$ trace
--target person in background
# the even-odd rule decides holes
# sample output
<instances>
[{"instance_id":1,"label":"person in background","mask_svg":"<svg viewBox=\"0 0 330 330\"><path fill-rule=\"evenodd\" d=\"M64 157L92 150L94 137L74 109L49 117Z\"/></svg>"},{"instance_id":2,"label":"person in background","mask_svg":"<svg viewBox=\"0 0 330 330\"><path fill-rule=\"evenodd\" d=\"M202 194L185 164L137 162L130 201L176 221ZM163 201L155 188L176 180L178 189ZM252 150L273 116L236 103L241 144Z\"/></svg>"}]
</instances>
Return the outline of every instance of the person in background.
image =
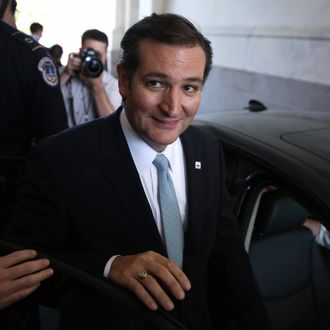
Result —
<instances>
[{"instance_id":1,"label":"person in background","mask_svg":"<svg viewBox=\"0 0 330 330\"><path fill-rule=\"evenodd\" d=\"M5 308L26 297L33 292L39 287L41 282L49 277L53 274L53 270L49 266L49 260L45 259L36 259L37 253L35 250L20 250L6 255L0 256L0 310Z\"/></svg>"},{"instance_id":2,"label":"person in background","mask_svg":"<svg viewBox=\"0 0 330 330\"><path fill-rule=\"evenodd\" d=\"M96 29L84 31L81 40L81 47L79 52L70 54L66 65L61 74L61 85L67 112L69 125L70 127L85 123L96 118L108 115L115 111L121 105L121 97L119 93L117 79L112 76L106 69L106 65L108 41L106 34Z\"/></svg>"},{"instance_id":3,"label":"person in background","mask_svg":"<svg viewBox=\"0 0 330 330\"><path fill-rule=\"evenodd\" d=\"M29 162L26 179L21 187L15 214L9 230L10 237L38 247L44 251L69 261L72 265L93 273L129 290L150 310L162 309L184 324L189 330L231 329L232 322L237 330L269 329L270 325L266 310L261 298L236 220L232 214L225 186L225 170L221 143L207 133L190 125L199 109L202 90L212 65L212 50L210 42L184 17L173 14L151 14L129 28L122 39L120 61L117 67L120 93L123 99L123 106L114 113L58 135L33 149ZM88 300L75 299L79 306L71 301L67 304L69 317L74 318L71 328L90 329L91 314L101 311L101 305L94 302L94 294ZM145 329L126 316L116 325L121 307L116 303L105 309L105 324L110 324L113 329ZM79 307L86 308L86 314Z\"/></svg>"},{"instance_id":4,"label":"person in background","mask_svg":"<svg viewBox=\"0 0 330 330\"><path fill-rule=\"evenodd\" d=\"M43 32L43 27L40 23L34 22L30 25L30 29L31 35L34 40L38 42L42 36Z\"/></svg>"},{"instance_id":5,"label":"person in background","mask_svg":"<svg viewBox=\"0 0 330 330\"><path fill-rule=\"evenodd\" d=\"M62 63L61 64L61 60L63 53L63 49L59 44L55 44L49 48L49 52L58 68L60 73L63 71L64 67Z\"/></svg>"}]
</instances>

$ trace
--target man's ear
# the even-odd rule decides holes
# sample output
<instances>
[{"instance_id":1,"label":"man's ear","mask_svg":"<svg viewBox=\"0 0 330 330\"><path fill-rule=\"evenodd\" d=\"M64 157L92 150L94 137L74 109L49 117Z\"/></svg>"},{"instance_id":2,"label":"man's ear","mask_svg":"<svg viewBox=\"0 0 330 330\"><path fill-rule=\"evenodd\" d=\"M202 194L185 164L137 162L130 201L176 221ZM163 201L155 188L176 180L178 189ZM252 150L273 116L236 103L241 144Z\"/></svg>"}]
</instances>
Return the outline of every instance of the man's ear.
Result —
<instances>
[{"instance_id":1,"label":"man's ear","mask_svg":"<svg viewBox=\"0 0 330 330\"><path fill-rule=\"evenodd\" d=\"M117 67L117 71L118 81L119 91L122 97L125 99L129 90L129 76L122 64L118 64Z\"/></svg>"}]
</instances>

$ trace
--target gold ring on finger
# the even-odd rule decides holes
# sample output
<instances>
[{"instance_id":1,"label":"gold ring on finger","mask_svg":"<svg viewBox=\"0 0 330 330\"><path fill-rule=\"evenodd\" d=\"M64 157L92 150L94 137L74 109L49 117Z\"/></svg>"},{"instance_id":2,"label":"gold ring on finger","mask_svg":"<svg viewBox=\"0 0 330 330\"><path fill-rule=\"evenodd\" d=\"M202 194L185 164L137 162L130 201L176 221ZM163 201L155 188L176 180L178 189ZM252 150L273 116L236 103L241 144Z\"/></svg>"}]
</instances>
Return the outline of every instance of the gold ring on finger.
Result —
<instances>
[{"instance_id":1,"label":"gold ring on finger","mask_svg":"<svg viewBox=\"0 0 330 330\"><path fill-rule=\"evenodd\" d=\"M138 275L139 279L143 280L149 275L148 272L144 271L139 271L137 275Z\"/></svg>"}]
</instances>

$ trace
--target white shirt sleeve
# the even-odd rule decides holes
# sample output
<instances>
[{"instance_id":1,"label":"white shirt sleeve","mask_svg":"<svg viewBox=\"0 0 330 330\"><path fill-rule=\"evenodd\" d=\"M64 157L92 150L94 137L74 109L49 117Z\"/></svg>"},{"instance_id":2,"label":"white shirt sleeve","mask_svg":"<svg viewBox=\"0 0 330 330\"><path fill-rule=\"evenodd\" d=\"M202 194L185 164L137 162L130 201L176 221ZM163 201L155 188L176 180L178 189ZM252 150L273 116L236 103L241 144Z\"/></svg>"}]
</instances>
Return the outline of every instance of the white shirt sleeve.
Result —
<instances>
[{"instance_id":1,"label":"white shirt sleeve","mask_svg":"<svg viewBox=\"0 0 330 330\"><path fill-rule=\"evenodd\" d=\"M318 235L316 236L315 240L317 243L318 244L326 248L330 249L330 234L328 230L321 224L320 227L320 231Z\"/></svg>"},{"instance_id":2,"label":"white shirt sleeve","mask_svg":"<svg viewBox=\"0 0 330 330\"><path fill-rule=\"evenodd\" d=\"M103 276L106 278L108 278L109 273L111 268L111 266L116 257L121 256L119 255L114 255L116 256L112 256L108 261L106 264L106 267L105 265Z\"/></svg>"}]
</instances>

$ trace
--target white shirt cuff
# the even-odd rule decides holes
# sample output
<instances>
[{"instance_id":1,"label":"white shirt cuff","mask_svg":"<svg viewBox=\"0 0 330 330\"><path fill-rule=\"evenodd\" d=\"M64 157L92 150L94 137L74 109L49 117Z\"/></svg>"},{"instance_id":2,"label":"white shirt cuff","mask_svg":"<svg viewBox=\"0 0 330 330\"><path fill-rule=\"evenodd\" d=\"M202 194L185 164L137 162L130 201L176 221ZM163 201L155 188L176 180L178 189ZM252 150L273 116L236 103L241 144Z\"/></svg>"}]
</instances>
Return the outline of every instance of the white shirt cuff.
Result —
<instances>
[{"instance_id":1,"label":"white shirt cuff","mask_svg":"<svg viewBox=\"0 0 330 330\"><path fill-rule=\"evenodd\" d=\"M111 269L111 266L116 257L121 256L119 255L115 255L111 257L106 264L106 267L105 265L103 276L107 278L108 278L109 273Z\"/></svg>"}]
</instances>

